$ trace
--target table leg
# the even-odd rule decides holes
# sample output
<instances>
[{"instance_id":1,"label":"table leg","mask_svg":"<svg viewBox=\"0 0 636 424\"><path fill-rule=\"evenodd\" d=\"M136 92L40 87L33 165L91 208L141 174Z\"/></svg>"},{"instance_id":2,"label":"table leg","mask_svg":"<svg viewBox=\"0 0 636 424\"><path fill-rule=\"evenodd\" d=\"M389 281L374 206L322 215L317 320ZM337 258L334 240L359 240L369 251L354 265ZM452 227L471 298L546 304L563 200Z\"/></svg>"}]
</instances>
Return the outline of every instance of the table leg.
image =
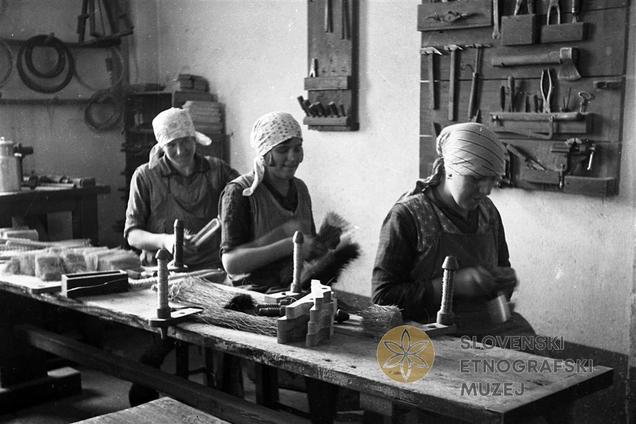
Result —
<instances>
[{"instance_id":1,"label":"table leg","mask_svg":"<svg viewBox=\"0 0 636 424\"><path fill-rule=\"evenodd\" d=\"M275 407L279 400L278 385L278 372L276 368L264 364L256 363L255 366L255 379L256 403L269 407Z\"/></svg>"},{"instance_id":2,"label":"table leg","mask_svg":"<svg viewBox=\"0 0 636 424\"><path fill-rule=\"evenodd\" d=\"M33 348L24 343L15 336L13 328L17 323L36 322L41 319L43 311L32 302L10 295L2 295L0 299L0 308L3 312L5 317L0 325L0 372L0 413L6 413L42 402L77 393L81 391L81 380L79 372L71 368L64 367L47 372L46 356L44 352Z\"/></svg>"},{"instance_id":3,"label":"table leg","mask_svg":"<svg viewBox=\"0 0 636 424\"><path fill-rule=\"evenodd\" d=\"M189 376L189 344L179 341L175 343L176 368L175 373L176 375L187 379Z\"/></svg>"},{"instance_id":4,"label":"table leg","mask_svg":"<svg viewBox=\"0 0 636 424\"><path fill-rule=\"evenodd\" d=\"M305 380L312 424L331 424L335 420L338 395L338 386L316 379L306 377Z\"/></svg>"},{"instance_id":5,"label":"table leg","mask_svg":"<svg viewBox=\"0 0 636 424\"><path fill-rule=\"evenodd\" d=\"M72 233L74 238L90 238L94 246L98 244L98 218L97 195L86 196L77 200L74 210L72 212Z\"/></svg>"}]
</instances>

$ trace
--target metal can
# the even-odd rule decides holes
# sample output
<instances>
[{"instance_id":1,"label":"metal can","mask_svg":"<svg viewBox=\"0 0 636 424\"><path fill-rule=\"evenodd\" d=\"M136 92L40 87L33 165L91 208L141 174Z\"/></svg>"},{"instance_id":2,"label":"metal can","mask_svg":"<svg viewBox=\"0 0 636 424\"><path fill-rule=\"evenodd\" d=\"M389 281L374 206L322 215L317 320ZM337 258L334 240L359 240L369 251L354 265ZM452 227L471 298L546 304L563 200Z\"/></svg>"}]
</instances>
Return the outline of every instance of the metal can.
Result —
<instances>
[{"instance_id":1,"label":"metal can","mask_svg":"<svg viewBox=\"0 0 636 424\"><path fill-rule=\"evenodd\" d=\"M0 192L3 193L20 191L21 183L21 178L19 166L19 159L14 154L14 148L15 146L13 142L0 137Z\"/></svg>"}]
</instances>

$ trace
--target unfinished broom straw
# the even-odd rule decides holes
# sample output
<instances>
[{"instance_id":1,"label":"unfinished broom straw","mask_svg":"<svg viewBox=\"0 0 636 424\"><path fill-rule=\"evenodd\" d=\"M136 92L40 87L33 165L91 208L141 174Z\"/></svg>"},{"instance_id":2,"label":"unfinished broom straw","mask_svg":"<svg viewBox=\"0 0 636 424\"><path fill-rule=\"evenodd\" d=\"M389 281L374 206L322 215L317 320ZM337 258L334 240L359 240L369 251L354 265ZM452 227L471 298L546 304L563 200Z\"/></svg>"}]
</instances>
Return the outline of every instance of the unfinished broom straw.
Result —
<instances>
[{"instance_id":1,"label":"unfinished broom straw","mask_svg":"<svg viewBox=\"0 0 636 424\"><path fill-rule=\"evenodd\" d=\"M209 275L214 275L220 273L219 269L204 269L202 270L194 271L187 273L180 273L172 274L168 276L168 280L170 283L190 277L196 276L202 278L204 278ZM134 280L129 279L129 288L132 290L138 290L149 289L158 282L158 276Z\"/></svg>"},{"instance_id":2,"label":"unfinished broom straw","mask_svg":"<svg viewBox=\"0 0 636 424\"><path fill-rule=\"evenodd\" d=\"M277 336L277 322L276 318L253 315L249 313L225 308L238 293L226 290L217 285L199 277L190 277L170 283L170 299L176 302L203 307L203 312L192 317L205 323L248 332L275 337Z\"/></svg>"}]
</instances>

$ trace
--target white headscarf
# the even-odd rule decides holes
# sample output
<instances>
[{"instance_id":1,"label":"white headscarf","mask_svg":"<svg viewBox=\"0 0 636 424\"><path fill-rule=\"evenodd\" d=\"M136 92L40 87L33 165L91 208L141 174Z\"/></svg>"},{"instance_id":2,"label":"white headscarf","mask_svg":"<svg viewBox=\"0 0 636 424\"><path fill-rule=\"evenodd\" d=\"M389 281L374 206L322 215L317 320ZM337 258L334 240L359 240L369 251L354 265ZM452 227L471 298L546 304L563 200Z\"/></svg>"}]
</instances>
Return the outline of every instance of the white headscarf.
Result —
<instances>
[{"instance_id":1,"label":"white headscarf","mask_svg":"<svg viewBox=\"0 0 636 424\"><path fill-rule=\"evenodd\" d=\"M302 131L300 125L291 114L284 112L270 112L257 119L252 128L250 138L250 144L256 150L257 154L254 160L253 168L254 180L250 187L243 190L243 196L251 196L258 185L262 182L265 171L265 161L264 156L276 146L294 137L302 138Z\"/></svg>"},{"instance_id":2,"label":"white headscarf","mask_svg":"<svg viewBox=\"0 0 636 424\"><path fill-rule=\"evenodd\" d=\"M454 173L465 176L473 176L478 178L485 177L502 176L505 172L506 149L499 140L496 134L482 124L469 122L451 125L444 128L438 137L436 146L438 155L443 158L445 168Z\"/></svg>"},{"instance_id":3,"label":"white headscarf","mask_svg":"<svg viewBox=\"0 0 636 424\"><path fill-rule=\"evenodd\" d=\"M197 143L206 146L210 145L212 141L209 137L195 130L195 127L188 111L174 107L161 112L153 119L152 124L154 133L157 143L151 150L149 156L150 166L156 164L159 159L162 148L175 139L186 137L195 137Z\"/></svg>"}]
</instances>

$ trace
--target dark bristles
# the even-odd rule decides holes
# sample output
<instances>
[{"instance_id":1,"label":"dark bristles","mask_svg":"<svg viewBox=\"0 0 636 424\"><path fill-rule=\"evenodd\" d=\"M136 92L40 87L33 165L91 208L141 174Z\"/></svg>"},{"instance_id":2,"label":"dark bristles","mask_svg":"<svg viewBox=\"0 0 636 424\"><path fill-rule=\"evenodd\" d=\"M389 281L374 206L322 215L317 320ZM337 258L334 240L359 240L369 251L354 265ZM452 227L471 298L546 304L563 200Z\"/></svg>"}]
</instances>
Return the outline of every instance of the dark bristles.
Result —
<instances>
[{"instance_id":1,"label":"dark bristles","mask_svg":"<svg viewBox=\"0 0 636 424\"><path fill-rule=\"evenodd\" d=\"M251 310L255 308L255 303L252 297L248 294L240 294L233 297L223 308L242 312L246 312Z\"/></svg>"}]
</instances>

